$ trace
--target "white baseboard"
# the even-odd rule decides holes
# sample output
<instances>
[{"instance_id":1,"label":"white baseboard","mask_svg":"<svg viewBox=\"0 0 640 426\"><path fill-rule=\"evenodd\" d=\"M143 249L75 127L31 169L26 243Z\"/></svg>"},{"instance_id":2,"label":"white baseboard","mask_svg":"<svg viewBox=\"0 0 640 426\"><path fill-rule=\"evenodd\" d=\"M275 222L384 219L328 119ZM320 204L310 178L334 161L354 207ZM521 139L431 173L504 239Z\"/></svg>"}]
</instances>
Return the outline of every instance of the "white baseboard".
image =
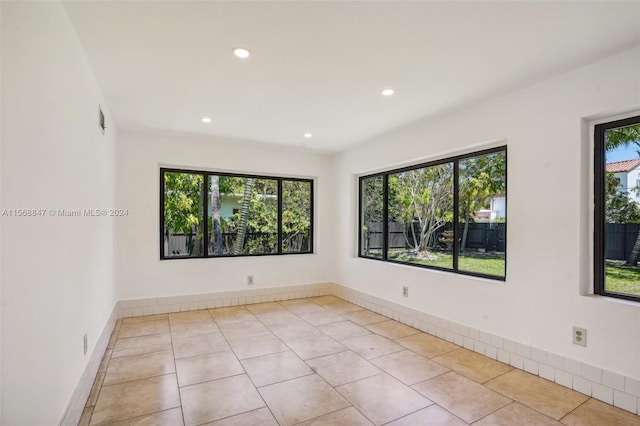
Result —
<instances>
[{"instance_id":1,"label":"white baseboard","mask_svg":"<svg viewBox=\"0 0 640 426\"><path fill-rule=\"evenodd\" d=\"M62 418L59 423L60 426L76 426L79 421L90 393L102 359L106 350L112 333L118 318L118 303L116 303L90 356L90 358L78 383L73 393Z\"/></svg>"},{"instance_id":2,"label":"white baseboard","mask_svg":"<svg viewBox=\"0 0 640 426\"><path fill-rule=\"evenodd\" d=\"M121 300L118 304L120 318L205 309L285 300L327 295L331 294L334 283L316 283L312 284L262 288L216 292L193 295L175 296L152 298Z\"/></svg>"}]
</instances>

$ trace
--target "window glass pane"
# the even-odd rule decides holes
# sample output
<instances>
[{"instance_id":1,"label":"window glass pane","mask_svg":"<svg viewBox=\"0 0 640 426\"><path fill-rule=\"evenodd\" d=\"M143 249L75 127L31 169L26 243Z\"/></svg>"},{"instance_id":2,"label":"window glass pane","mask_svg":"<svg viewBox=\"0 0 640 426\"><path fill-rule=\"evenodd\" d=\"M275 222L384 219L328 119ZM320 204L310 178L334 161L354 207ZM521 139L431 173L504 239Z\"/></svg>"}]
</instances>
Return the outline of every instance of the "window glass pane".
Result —
<instances>
[{"instance_id":1,"label":"window glass pane","mask_svg":"<svg viewBox=\"0 0 640 426\"><path fill-rule=\"evenodd\" d=\"M383 239L383 175L369 178L362 179L360 191L361 201L361 243L360 254L363 256L376 257L382 257Z\"/></svg>"},{"instance_id":2,"label":"window glass pane","mask_svg":"<svg viewBox=\"0 0 640 426\"><path fill-rule=\"evenodd\" d=\"M277 181L270 179L211 175L208 182L209 240L209 254L214 256L227 255L265 254L277 252L277 212L278 206Z\"/></svg>"},{"instance_id":3,"label":"window glass pane","mask_svg":"<svg viewBox=\"0 0 640 426\"><path fill-rule=\"evenodd\" d=\"M311 181L282 180L282 253L298 253L311 251L311 237Z\"/></svg>"},{"instance_id":4,"label":"window glass pane","mask_svg":"<svg viewBox=\"0 0 640 426\"><path fill-rule=\"evenodd\" d=\"M640 210L639 206L640 198L640 190L638 183L640 176L640 156L638 150L640 146L640 124L606 130L604 139L606 165L605 170L604 205L605 213L604 218L605 222L604 237L605 275L604 292L624 294L631 296L640 297L640 269L638 265L638 258L640 254Z\"/></svg>"},{"instance_id":5,"label":"window glass pane","mask_svg":"<svg viewBox=\"0 0 640 426\"><path fill-rule=\"evenodd\" d=\"M453 162L439 165L391 174L388 179L388 208L389 212L388 237L389 241L388 258L404 262L447 268L453 268L453 241L451 224L453 220Z\"/></svg>"},{"instance_id":6,"label":"window glass pane","mask_svg":"<svg viewBox=\"0 0 640 426\"><path fill-rule=\"evenodd\" d=\"M502 277L505 276L506 212L506 152L499 152L460 160L459 164L459 247L458 270Z\"/></svg>"},{"instance_id":7,"label":"window glass pane","mask_svg":"<svg viewBox=\"0 0 640 426\"><path fill-rule=\"evenodd\" d=\"M164 257L203 256L202 226L201 220L203 216L202 205L202 193L203 175L199 174L172 172L165 172L163 177L164 181L164 228L163 232L164 244Z\"/></svg>"}]
</instances>

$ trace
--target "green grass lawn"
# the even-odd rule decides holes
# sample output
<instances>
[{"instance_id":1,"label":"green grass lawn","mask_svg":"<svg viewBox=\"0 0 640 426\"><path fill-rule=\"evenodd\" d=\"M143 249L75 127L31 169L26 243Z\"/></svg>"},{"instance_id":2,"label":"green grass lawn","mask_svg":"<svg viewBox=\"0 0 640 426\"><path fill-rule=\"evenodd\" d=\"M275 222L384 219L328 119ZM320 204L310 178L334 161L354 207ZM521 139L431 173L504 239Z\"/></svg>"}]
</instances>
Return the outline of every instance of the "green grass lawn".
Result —
<instances>
[{"instance_id":1,"label":"green grass lawn","mask_svg":"<svg viewBox=\"0 0 640 426\"><path fill-rule=\"evenodd\" d=\"M605 287L606 291L611 292L635 295L636 296L640 296L640 267L624 267L623 262L611 261L606 261L606 270Z\"/></svg>"},{"instance_id":2,"label":"green grass lawn","mask_svg":"<svg viewBox=\"0 0 640 426\"><path fill-rule=\"evenodd\" d=\"M504 258L497 257L461 256L459 258L459 270L464 271L503 277L505 272L505 262ZM389 251L389 258L391 259L406 262L446 268L452 268L453 264L453 258L452 254L438 252L433 254L438 258L432 260L408 256L404 252L396 251Z\"/></svg>"}]
</instances>

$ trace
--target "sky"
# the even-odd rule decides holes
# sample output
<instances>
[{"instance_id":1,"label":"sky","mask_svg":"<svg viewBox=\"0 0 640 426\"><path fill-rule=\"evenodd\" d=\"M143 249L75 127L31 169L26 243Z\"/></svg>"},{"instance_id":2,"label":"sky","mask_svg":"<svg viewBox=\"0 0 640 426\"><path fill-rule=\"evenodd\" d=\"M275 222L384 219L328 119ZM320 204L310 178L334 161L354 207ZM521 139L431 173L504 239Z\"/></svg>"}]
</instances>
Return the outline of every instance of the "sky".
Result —
<instances>
[{"instance_id":1,"label":"sky","mask_svg":"<svg viewBox=\"0 0 640 426\"><path fill-rule=\"evenodd\" d=\"M611 151L607 151L606 156L606 161L607 163L626 160L632 159L636 159L640 158L640 157L637 151L640 150L640 147L634 144L630 144L629 146L622 146Z\"/></svg>"}]
</instances>

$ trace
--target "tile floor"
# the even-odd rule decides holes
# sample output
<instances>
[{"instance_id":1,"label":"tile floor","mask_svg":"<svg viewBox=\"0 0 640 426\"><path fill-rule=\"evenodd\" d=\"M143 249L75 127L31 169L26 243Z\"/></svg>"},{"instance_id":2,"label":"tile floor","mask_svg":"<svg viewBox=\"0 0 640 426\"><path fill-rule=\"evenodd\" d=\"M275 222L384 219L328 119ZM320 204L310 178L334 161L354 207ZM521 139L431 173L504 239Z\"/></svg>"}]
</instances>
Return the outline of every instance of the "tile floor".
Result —
<instances>
[{"instance_id":1,"label":"tile floor","mask_svg":"<svg viewBox=\"0 0 640 426\"><path fill-rule=\"evenodd\" d=\"M82 416L81 425L272 425L483 425L640 425L640 417L432 336L332 296L125 319L118 321Z\"/></svg>"}]
</instances>

